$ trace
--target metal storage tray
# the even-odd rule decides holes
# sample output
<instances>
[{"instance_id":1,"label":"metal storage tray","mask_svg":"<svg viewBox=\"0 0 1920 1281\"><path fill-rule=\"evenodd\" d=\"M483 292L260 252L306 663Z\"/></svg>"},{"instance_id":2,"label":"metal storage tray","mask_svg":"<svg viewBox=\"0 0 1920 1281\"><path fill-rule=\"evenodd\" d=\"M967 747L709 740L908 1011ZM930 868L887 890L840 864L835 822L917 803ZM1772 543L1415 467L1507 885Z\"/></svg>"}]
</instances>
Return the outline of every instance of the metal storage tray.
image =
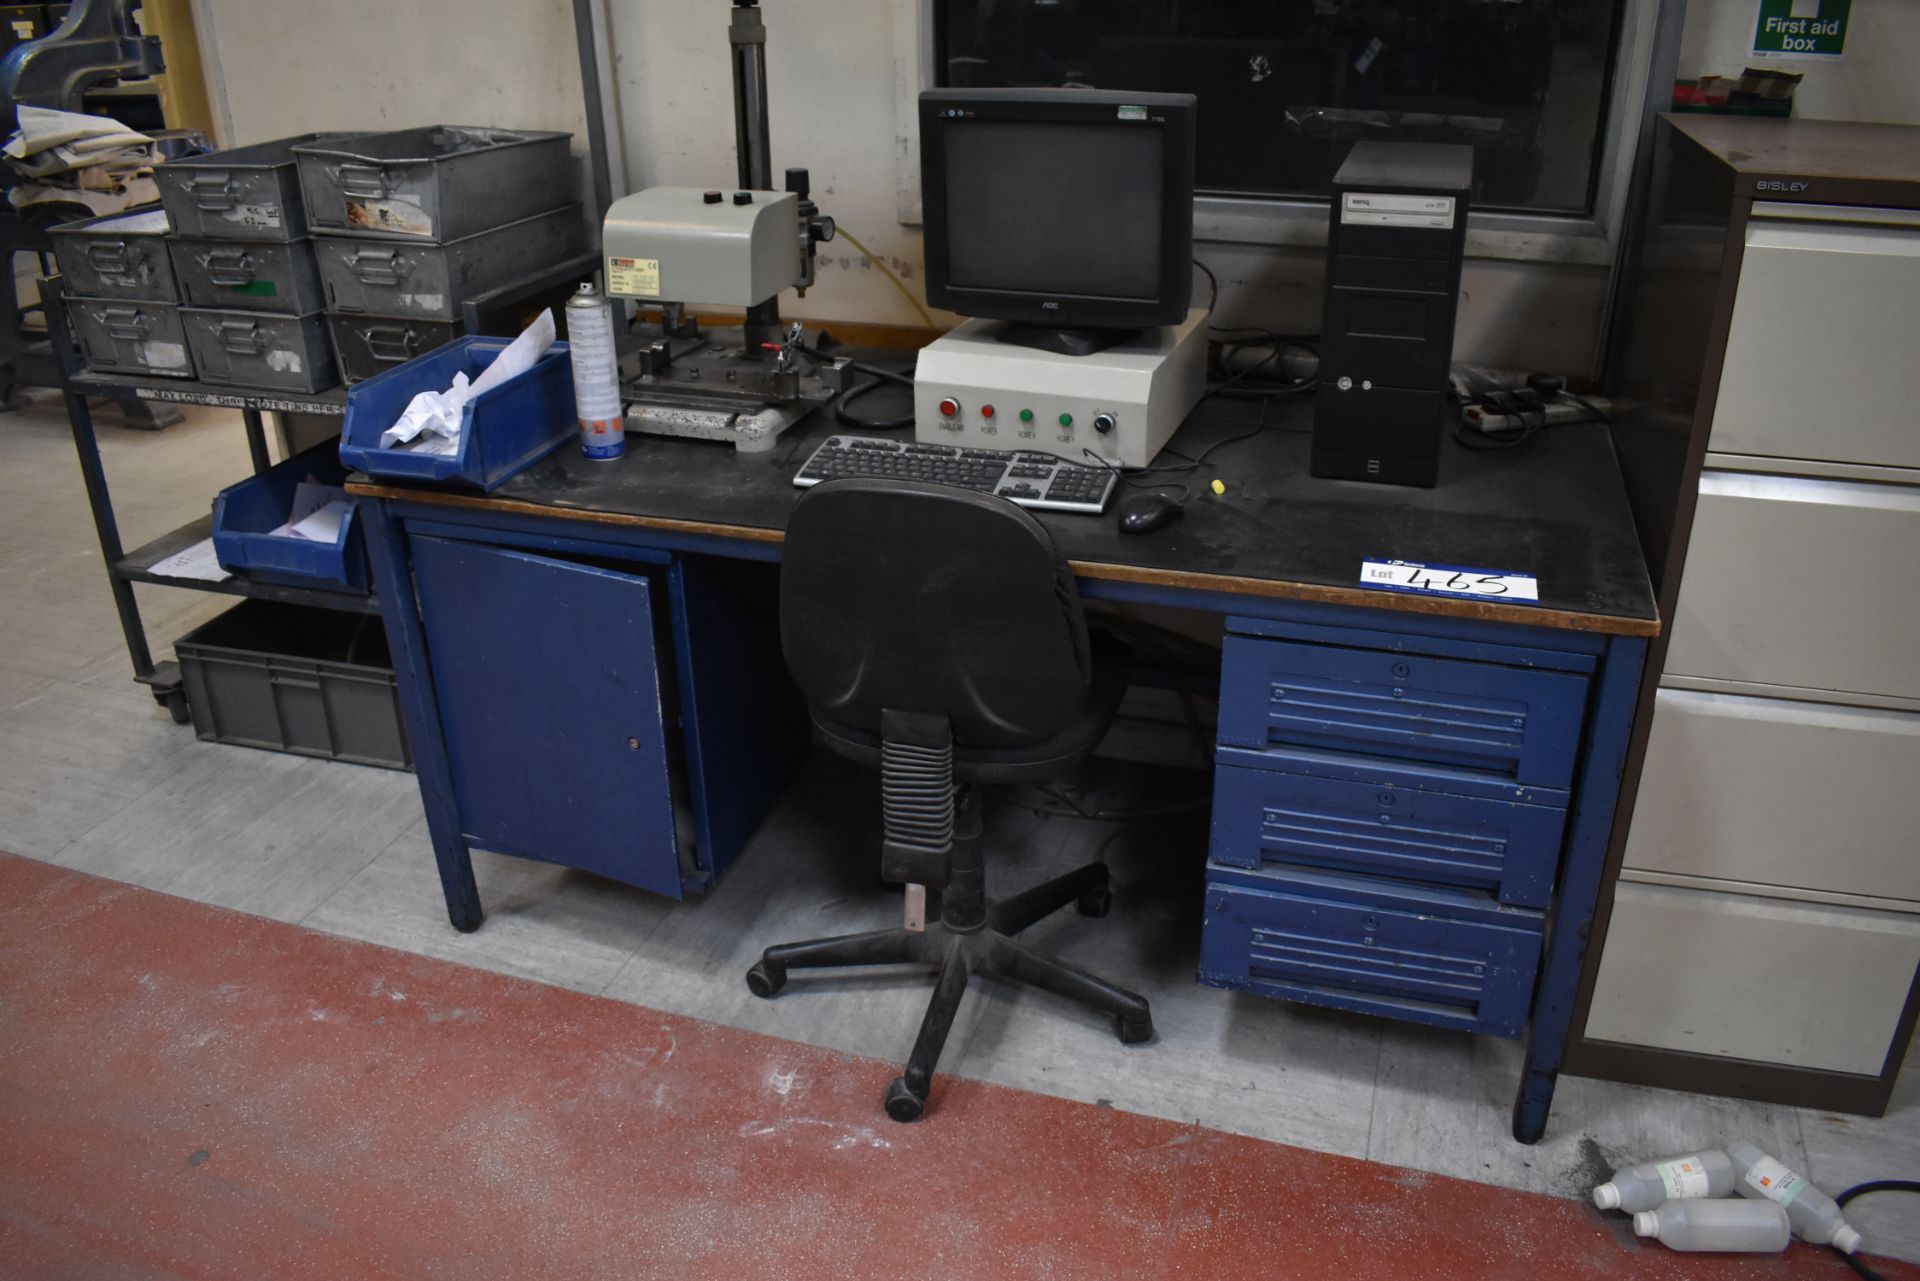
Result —
<instances>
[{"instance_id":1,"label":"metal storage tray","mask_svg":"<svg viewBox=\"0 0 1920 1281\"><path fill-rule=\"evenodd\" d=\"M580 204L572 203L446 243L412 243L321 233L314 241L327 310L437 320L457 318L462 302L578 255L585 241Z\"/></svg>"},{"instance_id":2,"label":"metal storage tray","mask_svg":"<svg viewBox=\"0 0 1920 1281\"><path fill-rule=\"evenodd\" d=\"M256 242L283 242L305 238L307 227L293 147L348 136L336 133L312 133L175 160L155 168L155 181L176 235Z\"/></svg>"},{"instance_id":3,"label":"metal storage tray","mask_svg":"<svg viewBox=\"0 0 1920 1281\"><path fill-rule=\"evenodd\" d=\"M327 322L341 380L350 385L396 367L458 338L464 332L460 322L357 314L329 314Z\"/></svg>"},{"instance_id":4,"label":"metal storage tray","mask_svg":"<svg viewBox=\"0 0 1920 1281\"><path fill-rule=\"evenodd\" d=\"M178 307L171 303L73 297L68 299L69 318L89 370L192 378L195 373Z\"/></svg>"},{"instance_id":5,"label":"metal storage tray","mask_svg":"<svg viewBox=\"0 0 1920 1281\"><path fill-rule=\"evenodd\" d=\"M446 243L505 222L513 222L551 208L574 192L568 150L571 134L437 125L390 132L351 136L294 147L309 228Z\"/></svg>"},{"instance_id":6,"label":"metal storage tray","mask_svg":"<svg viewBox=\"0 0 1920 1281\"><path fill-rule=\"evenodd\" d=\"M323 313L316 311L303 316L182 307L179 314L200 379L205 383L310 394L334 385L338 380Z\"/></svg>"},{"instance_id":7,"label":"metal storage tray","mask_svg":"<svg viewBox=\"0 0 1920 1281\"><path fill-rule=\"evenodd\" d=\"M166 239L169 227L166 211L155 206L74 221L52 228L50 235L69 297L174 303L179 297Z\"/></svg>"},{"instance_id":8,"label":"metal storage tray","mask_svg":"<svg viewBox=\"0 0 1920 1281\"><path fill-rule=\"evenodd\" d=\"M392 661L378 617L263 601L246 601L177 641L175 648L198 738L389 768L410 769L412 762L401 718Z\"/></svg>"},{"instance_id":9,"label":"metal storage tray","mask_svg":"<svg viewBox=\"0 0 1920 1281\"><path fill-rule=\"evenodd\" d=\"M325 299L311 239L277 243L269 242L191 239L172 237L170 247L182 303L188 307L223 308L301 316L324 308Z\"/></svg>"}]
</instances>

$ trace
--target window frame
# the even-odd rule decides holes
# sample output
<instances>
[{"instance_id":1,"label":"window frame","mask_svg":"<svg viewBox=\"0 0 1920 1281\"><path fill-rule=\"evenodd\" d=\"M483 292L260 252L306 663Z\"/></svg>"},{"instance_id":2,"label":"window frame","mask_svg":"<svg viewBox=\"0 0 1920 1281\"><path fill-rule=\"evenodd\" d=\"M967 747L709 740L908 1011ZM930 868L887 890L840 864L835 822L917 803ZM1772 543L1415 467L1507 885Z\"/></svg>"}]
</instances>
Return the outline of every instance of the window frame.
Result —
<instances>
[{"instance_id":1,"label":"window frame","mask_svg":"<svg viewBox=\"0 0 1920 1281\"><path fill-rule=\"evenodd\" d=\"M1685 0L1626 0L1611 61L1613 79L1607 94L1590 214L1470 212L1465 250L1469 258L1607 267L1613 264L1625 213L1635 156L1648 104L1649 79L1663 7L1682 7ZM898 217L903 225L920 226L917 97L922 88L935 87L935 0L894 0L896 131L902 145L896 159ZM1307 248L1325 246L1327 234L1327 200L1308 198L1262 198L1204 195L1195 197L1195 243Z\"/></svg>"}]
</instances>

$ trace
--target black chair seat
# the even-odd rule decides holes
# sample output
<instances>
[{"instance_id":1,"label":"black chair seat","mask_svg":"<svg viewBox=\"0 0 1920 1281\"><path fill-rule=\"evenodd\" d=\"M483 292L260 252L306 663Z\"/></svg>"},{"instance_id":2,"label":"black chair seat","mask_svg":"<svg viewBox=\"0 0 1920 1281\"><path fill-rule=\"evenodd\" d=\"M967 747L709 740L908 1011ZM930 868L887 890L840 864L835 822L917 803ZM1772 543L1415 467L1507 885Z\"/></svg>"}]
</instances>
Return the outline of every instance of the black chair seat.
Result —
<instances>
[{"instance_id":1,"label":"black chair seat","mask_svg":"<svg viewBox=\"0 0 1920 1281\"><path fill-rule=\"evenodd\" d=\"M1091 682L1086 704L1058 733L1039 743L1006 748L954 747L954 774L959 780L995 784L1038 781L1057 777L1082 762L1105 736L1126 690L1133 656L1123 645L1097 633L1093 638ZM825 744L838 754L877 769L882 761L882 737L827 719L815 706L811 717Z\"/></svg>"}]
</instances>

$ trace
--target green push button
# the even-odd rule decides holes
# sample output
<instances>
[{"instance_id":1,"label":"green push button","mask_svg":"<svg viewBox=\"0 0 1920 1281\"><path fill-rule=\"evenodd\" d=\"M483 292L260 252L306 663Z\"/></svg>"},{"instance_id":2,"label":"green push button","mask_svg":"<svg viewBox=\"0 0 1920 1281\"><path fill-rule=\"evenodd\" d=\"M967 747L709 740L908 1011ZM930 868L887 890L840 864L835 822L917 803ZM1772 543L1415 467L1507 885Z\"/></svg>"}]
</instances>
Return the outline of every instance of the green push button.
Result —
<instances>
[{"instance_id":1,"label":"green push button","mask_svg":"<svg viewBox=\"0 0 1920 1281\"><path fill-rule=\"evenodd\" d=\"M1031 423L1034 418L1033 410L1027 409L1022 409L1018 415L1021 422L1026 423Z\"/></svg>"},{"instance_id":2,"label":"green push button","mask_svg":"<svg viewBox=\"0 0 1920 1281\"><path fill-rule=\"evenodd\" d=\"M1073 416L1069 413L1062 413L1059 417L1059 425L1064 428L1070 428L1073 424Z\"/></svg>"}]
</instances>

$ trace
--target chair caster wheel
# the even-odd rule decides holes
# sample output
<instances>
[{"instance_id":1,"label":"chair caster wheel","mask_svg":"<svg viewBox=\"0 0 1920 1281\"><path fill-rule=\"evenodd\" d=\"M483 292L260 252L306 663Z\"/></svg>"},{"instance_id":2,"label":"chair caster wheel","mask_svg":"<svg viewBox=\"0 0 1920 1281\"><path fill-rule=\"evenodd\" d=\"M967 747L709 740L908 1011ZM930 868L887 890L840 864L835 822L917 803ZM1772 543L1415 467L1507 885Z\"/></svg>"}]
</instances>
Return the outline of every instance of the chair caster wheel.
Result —
<instances>
[{"instance_id":1,"label":"chair caster wheel","mask_svg":"<svg viewBox=\"0 0 1920 1281\"><path fill-rule=\"evenodd\" d=\"M1136 1019L1123 1015L1115 1015L1113 1019L1114 1028L1119 1041L1128 1045L1144 1043L1153 1039L1154 1031L1150 1015L1143 1014Z\"/></svg>"},{"instance_id":2,"label":"chair caster wheel","mask_svg":"<svg viewBox=\"0 0 1920 1281\"><path fill-rule=\"evenodd\" d=\"M885 1095L885 1110L893 1121L905 1123L920 1119L926 1102L923 1096L915 1093L904 1077L897 1077L890 1084Z\"/></svg>"},{"instance_id":3,"label":"chair caster wheel","mask_svg":"<svg viewBox=\"0 0 1920 1281\"><path fill-rule=\"evenodd\" d=\"M747 983L751 992L758 997L770 1000L783 989L787 980L787 971L783 964L769 961L763 958L750 969L747 976Z\"/></svg>"},{"instance_id":4,"label":"chair caster wheel","mask_svg":"<svg viewBox=\"0 0 1920 1281\"><path fill-rule=\"evenodd\" d=\"M1081 916L1092 918L1103 918L1107 916L1111 908L1113 900L1113 892L1110 886L1103 884L1083 893L1077 901L1077 908Z\"/></svg>"}]
</instances>

